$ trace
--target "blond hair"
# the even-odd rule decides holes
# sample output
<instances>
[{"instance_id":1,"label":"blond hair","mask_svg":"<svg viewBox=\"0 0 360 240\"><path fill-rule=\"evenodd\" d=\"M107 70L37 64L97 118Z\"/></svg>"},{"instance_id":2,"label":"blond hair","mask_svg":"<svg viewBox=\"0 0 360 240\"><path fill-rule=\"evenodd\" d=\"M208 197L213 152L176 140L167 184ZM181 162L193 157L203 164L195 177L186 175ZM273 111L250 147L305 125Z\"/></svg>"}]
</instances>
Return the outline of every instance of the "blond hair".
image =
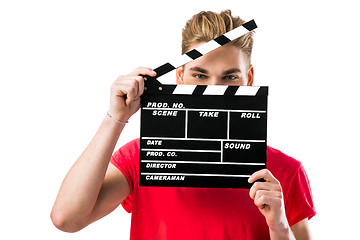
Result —
<instances>
[{"instance_id":1,"label":"blond hair","mask_svg":"<svg viewBox=\"0 0 360 240\"><path fill-rule=\"evenodd\" d=\"M239 26L240 26L246 22L237 16L232 16L231 10L224 10L219 14L215 12L209 11L202 11L194 15L191 19L186 22L185 26L182 31L182 54L187 52L196 44L207 42ZM250 67L251 60L251 56L253 44L253 32L250 32L236 39L229 43L230 44L237 46L241 48L248 60L248 64Z\"/></svg>"}]
</instances>

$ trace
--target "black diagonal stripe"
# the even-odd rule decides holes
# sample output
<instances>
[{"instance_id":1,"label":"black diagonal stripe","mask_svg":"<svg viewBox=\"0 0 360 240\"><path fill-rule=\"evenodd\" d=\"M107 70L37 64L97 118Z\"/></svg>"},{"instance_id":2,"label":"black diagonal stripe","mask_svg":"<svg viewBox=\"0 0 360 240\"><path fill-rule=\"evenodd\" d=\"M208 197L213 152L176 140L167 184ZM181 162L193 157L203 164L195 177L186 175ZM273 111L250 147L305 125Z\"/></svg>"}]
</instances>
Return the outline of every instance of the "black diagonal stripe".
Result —
<instances>
[{"instance_id":1,"label":"black diagonal stripe","mask_svg":"<svg viewBox=\"0 0 360 240\"><path fill-rule=\"evenodd\" d=\"M255 29L256 27L257 29L257 26L254 20L251 20L251 21L244 23L245 24L241 25L249 31L251 31Z\"/></svg>"},{"instance_id":2,"label":"black diagonal stripe","mask_svg":"<svg viewBox=\"0 0 360 240\"><path fill-rule=\"evenodd\" d=\"M186 55L193 59L193 60L198 58L202 56L202 54L198 51L195 49L192 50L186 53Z\"/></svg>"},{"instance_id":3,"label":"black diagonal stripe","mask_svg":"<svg viewBox=\"0 0 360 240\"><path fill-rule=\"evenodd\" d=\"M223 35L222 35L218 37L213 40L215 41L219 44L221 45L225 45L227 43L231 41L230 39Z\"/></svg>"},{"instance_id":4,"label":"black diagonal stripe","mask_svg":"<svg viewBox=\"0 0 360 240\"><path fill-rule=\"evenodd\" d=\"M196 87L193 92L192 95L202 95L206 89L207 86L205 85L200 85L196 86Z\"/></svg>"},{"instance_id":5,"label":"black diagonal stripe","mask_svg":"<svg viewBox=\"0 0 360 240\"><path fill-rule=\"evenodd\" d=\"M175 67L169 63L167 63L153 70L157 73L156 77L159 77L177 68Z\"/></svg>"},{"instance_id":6,"label":"black diagonal stripe","mask_svg":"<svg viewBox=\"0 0 360 240\"><path fill-rule=\"evenodd\" d=\"M234 96L237 91L239 87L240 86L229 86L225 92L224 93L225 96Z\"/></svg>"},{"instance_id":7,"label":"black diagonal stripe","mask_svg":"<svg viewBox=\"0 0 360 240\"><path fill-rule=\"evenodd\" d=\"M173 94L174 91L177 86L178 85L162 85L162 90L158 92L160 93L165 94Z\"/></svg>"},{"instance_id":8,"label":"black diagonal stripe","mask_svg":"<svg viewBox=\"0 0 360 240\"><path fill-rule=\"evenodd\" d=\"M267 96L268 96L268 87L266 86L262 86L262 88L261 86L256 94L256 96L262 95Z\"/></svg>"}]
</instances>

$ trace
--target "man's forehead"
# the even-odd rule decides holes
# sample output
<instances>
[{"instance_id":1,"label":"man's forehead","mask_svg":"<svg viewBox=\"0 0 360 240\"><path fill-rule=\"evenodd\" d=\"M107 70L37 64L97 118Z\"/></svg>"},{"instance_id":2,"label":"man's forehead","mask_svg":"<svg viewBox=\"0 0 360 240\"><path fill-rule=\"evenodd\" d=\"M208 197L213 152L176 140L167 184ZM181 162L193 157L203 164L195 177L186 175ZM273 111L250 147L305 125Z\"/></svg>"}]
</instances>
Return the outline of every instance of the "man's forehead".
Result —
<instances>
[{"instance_id":1,"label":"man's forehead","mask_svg":"<svg viewBox=\"0 0 360 240\"><path fill-rule=\"evenodd\" d=\"M227 74L241 72L239 73L245 72L248 67L248 62L243 51L239 47L232 45L227 45L220 47L211 52L188 63L183 66L183 70L187 71L191 69L191 72L195 71L207 74L225 75ZM234 71L235 68L239 71Z\"/></svg>"},{"instance_id":2,"label":"man's forehead","mask_svg":"<svg viewBox=\"0 0 360 240\"><path fill-rule=\"evenodd\" d=\"M221 61L233 61L236 59L244 58L244 54L240 48L235 46L230 45L228 46L223 46L211 52L207 53L207 54L196 59L188 63L188 64L195 63L201 63L205 61L207 62L212 61L216 61L214 62Z\"/></svg>"}]
</instances>

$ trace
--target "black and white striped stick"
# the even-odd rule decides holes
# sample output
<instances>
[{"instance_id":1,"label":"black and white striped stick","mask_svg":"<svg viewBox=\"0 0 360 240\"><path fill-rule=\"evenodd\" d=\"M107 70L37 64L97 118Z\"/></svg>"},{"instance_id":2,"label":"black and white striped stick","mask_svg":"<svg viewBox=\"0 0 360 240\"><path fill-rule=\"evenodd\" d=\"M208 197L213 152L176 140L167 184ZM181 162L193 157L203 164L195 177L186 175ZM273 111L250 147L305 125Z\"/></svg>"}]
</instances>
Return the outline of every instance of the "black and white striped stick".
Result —
<instances>
[{"instance_id":1,"label":"black and white striped stick","mask_svg":"<svg viewBox=\"0 0 360 240\"><path fill-rule=\"evenodd\" d=\"M257 26L254 20L251 20L238 27L233 29L222 35L210 41L205 43L173 60L162 65L154 69L157 74L155 78L146 77L150 80L156 79L158 81L147 81L146 88L149 93L154 91L156 92L160 90L164 93L174 94L197 95L247 95L252 96L259 94L259 90L264 87L230 86L207 86L185 85L168 85L174 83L174 77L171 73L177 68L206 54L254 30ZM267 88L263 90L267 95Z\"/></svg>"},{"instance_id":2,"label":"black and white striped stick","mask_svg":"<svg viewBox=\"0 0 360 240\"><path fill-rule=\"evenodd\" d=\"M224 34L210 41L203 44L197 48L190 51L171 61L166 63L161 66L154 69L157 74L157 79L164 85L165 81L161 79L170 72L183 65L204 55L214 50L247 33L255 29L257 26L254 20L250 20L252 21L247 22L240 26L231 30Z\"/></svg>"}]
</instances>

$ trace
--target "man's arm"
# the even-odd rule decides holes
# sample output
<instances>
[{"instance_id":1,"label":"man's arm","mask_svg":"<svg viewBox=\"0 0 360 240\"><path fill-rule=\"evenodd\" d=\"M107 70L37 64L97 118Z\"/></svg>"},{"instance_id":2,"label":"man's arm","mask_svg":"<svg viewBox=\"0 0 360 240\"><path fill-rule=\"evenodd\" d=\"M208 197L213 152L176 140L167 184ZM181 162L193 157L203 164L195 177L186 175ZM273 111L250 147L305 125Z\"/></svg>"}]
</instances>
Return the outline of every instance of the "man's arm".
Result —
<instances>
[{"instance_id":1,"label":"man's arm","mask_svg":"<svg viewBox=\"0 0 360 240\"><path fill-rule=\"evenodd\" d=\"M299 222L290 228L289 224L286 217L282 189L279 181L273 176L269 170L264 169L254 173L249 179L249 183L254 183L249 192L250 196L254 201L254 204L258 207L259 211L263 214L269 227L270 239L275 240L282 239L286 240L299 239L303 239L305 240L310 239L310 231L307 223L307 219ZM263 179L267 182L254 182L260 179Z\"/></svg>"},{"instance_id":2,"label":"man's arm","mask_svg":"<svg viewBox=\"0 0 360 240\"><path fill-rule=\"evenodd\" d=\"M51 213L51 219L56 227L63 231L70 232L75 232L83 228L94 220L111 212L129 194L129 186L126 180L119 170L116 174L109 163L110 159L118 137L123 127L119 124L109 118L105 118L95 136L86 149L69 171L62 183ZM106 209L98 205L104 203L105 199L109 207ZM113 192L108 189L113 187L116 187ZM119 186L115 185L119 182ZM102 211L97 210L102 209Z\"/></svg>"},{"instance_id":3,"label":"man's arm","mask_svg":"<svg viewBox=\"0 0 360 240\"><path fill-rule=\"evenodd\" d=\"M308 224L308 220L306 217L305 219L297 223L291 227L291 229L296 239L297 240L308 240L312 239L310 231L310 228Z\"/></svg>"},{"instance_id":4,"label":"man's arm","mask_svg":"<svg viewBox=\"0 0 360 240\"><path fill-rule=\"evenodd\" d=\"M149 75L153 76L157 73L148 68L138 68L128 75L121 76L114 82L111 88L110 103L110 107L109 112L113 119L107 116L103 121L94 137L88 146L71 168L65 178L61 186L51 213L51 218L55 226L64 231L73 232L80 230L92 222L106 215L116 208L130 193L129 185L123 174L113 166L109 164L110 160L118 139L124 127L124 124L120 124L114 120L125 122L140 108L140 97L144 90L144 81L141 75Z\"/></svg>"}]
</instances>

